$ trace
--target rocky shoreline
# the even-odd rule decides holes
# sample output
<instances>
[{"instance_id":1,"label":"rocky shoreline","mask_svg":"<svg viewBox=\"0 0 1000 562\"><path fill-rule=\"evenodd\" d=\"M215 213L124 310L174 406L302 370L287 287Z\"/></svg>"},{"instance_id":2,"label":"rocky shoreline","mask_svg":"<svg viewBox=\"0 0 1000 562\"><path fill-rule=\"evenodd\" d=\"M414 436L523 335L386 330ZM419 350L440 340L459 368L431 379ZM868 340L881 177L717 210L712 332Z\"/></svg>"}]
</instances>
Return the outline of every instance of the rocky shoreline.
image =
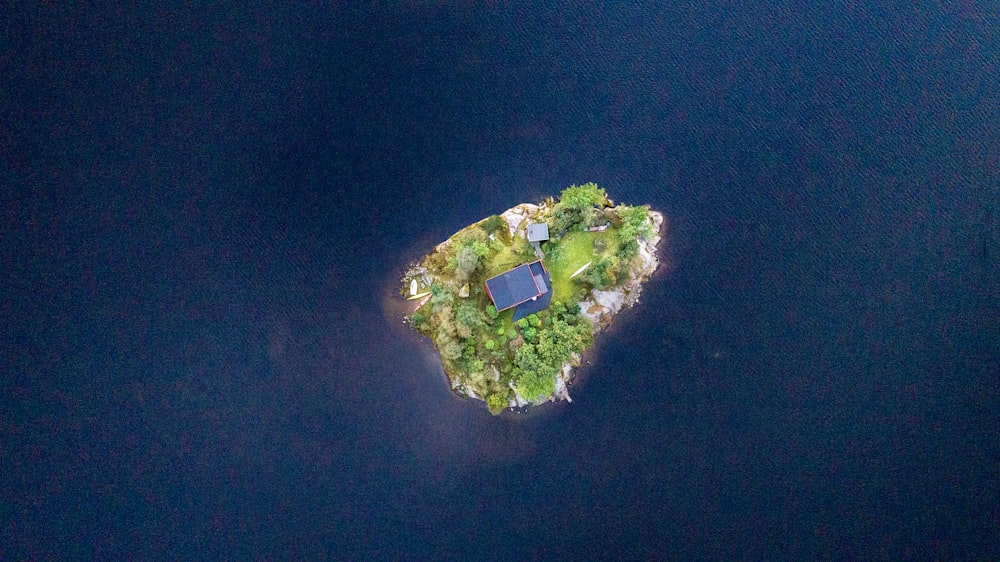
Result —
<instances>
[{"instance_id":1,"label":"rocky shoreline","mask_svg":"<svg viewBox=\"0 0 1000 562\"><path fill-rule=\"evenodd\" d=\"M610 325L615 315L624 309L632 307L639 302L642 286L655 272L660 263L657 255L658 245L662 239L661 234L664 222L663 214L650 209L649 213L656 235L646 240L639 240L639 254L630 270L628 280L618 288L607 291L593 290L589 299L580 302L581 312L592 324L595 336ZM575 355L571 362L565 363L556 376L556 390L548 401L572 401L568 391L568 386L574 378L574 371L580 364L581 356ZM519 400L518 406L522 406L523 397L517 396Z\"/></svg>"}]
</instances>

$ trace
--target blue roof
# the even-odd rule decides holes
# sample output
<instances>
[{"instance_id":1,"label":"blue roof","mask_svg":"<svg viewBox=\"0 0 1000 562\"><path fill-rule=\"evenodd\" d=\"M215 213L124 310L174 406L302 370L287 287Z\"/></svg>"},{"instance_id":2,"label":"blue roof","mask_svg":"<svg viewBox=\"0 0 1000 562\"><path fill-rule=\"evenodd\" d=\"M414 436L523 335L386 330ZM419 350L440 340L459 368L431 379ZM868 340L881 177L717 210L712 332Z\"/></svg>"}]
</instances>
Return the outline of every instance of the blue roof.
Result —
<instances>
[{"instance_id":1,"label":"blue roof","mask_svg":"<svg viewBox=\"0 0 1000 562\"><path fill-rule=\"evenodd\" d=\"M531 266L532 271L537 270L541 272L536 278L536 282L544 292L536 298L532 300L528 300L518 305L513 316L513 320L516 321L533 313L539 312L545 309L549 306L552 297L551 284L549 273L544 271L539 262L534 262Z\"/></svg>"},{"instance_id":2,"label":"blue roof","mask_svg":"<svg viewBox=\"0 0 1000 562\"><path fill-rule=\"evenodd\" d=\"M545 283L537 284L533 269L544 271L539 261L528 264L523 264L486 281L487 290L497 310L503 310L515 306L549 291Z\"/></svg>"},{"instance_id":3,"label":"blue roof","mask_svg":"<svg viewBox=\"0 0 1000 562\"><path fill-rule=\"evenodd\" d=\"M529 264L527 264L533 276L537 277L537 276L545 274L547 275L540 261L536 261ZM539 290L545 291L546 289L539 285Z\"/></svg>"}]
</instances>

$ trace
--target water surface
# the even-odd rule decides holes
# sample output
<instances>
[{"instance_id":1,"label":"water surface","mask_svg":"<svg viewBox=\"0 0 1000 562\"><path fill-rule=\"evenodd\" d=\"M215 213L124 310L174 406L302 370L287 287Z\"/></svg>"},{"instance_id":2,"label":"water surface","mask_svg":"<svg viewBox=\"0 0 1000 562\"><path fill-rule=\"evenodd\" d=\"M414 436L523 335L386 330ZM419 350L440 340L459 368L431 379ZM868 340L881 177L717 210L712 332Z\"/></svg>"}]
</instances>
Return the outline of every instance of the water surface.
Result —
<instances>
[{"instance_id":1,"label":"water surface","mask_svg":"<svg viewBox=\"0 0 1000 562\"><path fill-rule=\"evenodd\" d=\"M612 10L437 7L139 10L122 13L44 5L11 9L1 143L5 163L2 232L4 397L0 408L3 552L10 558L462 558L615 556L625 558L992 558L998 539L998 213L998 14L984 3L949 7L759 4L747 9L666 3ZM593 180L619 201L651 204L671 221L664 247L671 265L646 286L641 305L619 316L597 343L571 392L575 401L497 417L451 393L430 344L407 330L387 302L407 264L474 219Z\"/></svg>"}]
</instances>

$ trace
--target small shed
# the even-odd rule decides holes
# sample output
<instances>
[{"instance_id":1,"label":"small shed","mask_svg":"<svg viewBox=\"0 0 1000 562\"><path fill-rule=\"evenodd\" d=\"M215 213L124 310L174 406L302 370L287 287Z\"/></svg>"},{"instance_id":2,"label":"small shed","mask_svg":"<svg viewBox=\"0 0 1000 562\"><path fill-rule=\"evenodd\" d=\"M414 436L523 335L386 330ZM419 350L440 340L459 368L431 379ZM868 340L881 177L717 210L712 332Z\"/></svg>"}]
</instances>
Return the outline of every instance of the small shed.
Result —
<instances>
[{"instance_id":1,"label":"small shed","mask_svg":"<svg viewBox=\"0 0 1000 562\"><path fill-rule=\"evenodd\" d=\"M546 223L533 223L528 225L527 233L529 242L535 243L549 240L549 231Z\"/></svg>"}]
</instances>

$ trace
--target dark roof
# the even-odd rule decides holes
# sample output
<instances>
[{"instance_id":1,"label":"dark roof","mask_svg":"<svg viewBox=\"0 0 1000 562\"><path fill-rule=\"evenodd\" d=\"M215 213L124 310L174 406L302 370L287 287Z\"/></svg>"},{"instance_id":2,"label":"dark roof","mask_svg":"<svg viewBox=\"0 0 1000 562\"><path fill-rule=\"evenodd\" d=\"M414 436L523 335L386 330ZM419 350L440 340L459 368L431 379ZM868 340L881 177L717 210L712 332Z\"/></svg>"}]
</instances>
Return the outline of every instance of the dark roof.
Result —
<instances>
[{"instance_id":1,"label":"dark roof","mask_svg":"<svg viewBox=\"0 0 1000 562\"><path fill-rule=\"evenodd\" d=\"M516 321L533 313L539 312L545 309L549 306L552 297L551 284L549 273L545 271L540 262L535 262L530 264L530 268L535 276L535 280L538 285L544 292L536 298L530 299L518 305L513 316L513 320Z\"/></svg>"},{"instance_id":2,"label":"dark roof","mask_svg":"<svg viewBox=\"0 0 1000 562\"><path fill-rule=\"evenodd\" d=\"M540 260L527 264L541 292L543 293L548 291L548 284L543 284L539 278L539 276L543 276L547 281L548 275Z\"/></svg>"},{"instance_id":3,"label":"dark roof","mask_svg":"<svg viewBox=\"0 0 1000 562\"><path fill-rule=\"evenodd\" d=\"M534 223L528 225L527 233L529 242L539 242L549 240L549 233L547 223Z\"/></svg>"},{"instance_id":4,"label":"dark roof","mask_svg":"<svg viewBox=\"0 0 1000 562\"><path fill-rule=\"evenodd\" d=\"M539 260L528 264L523 264L487 280L486 285L487 290L497 310L504 310L548 292L548 288L545 283L537 283L533 269L544 271Z\"/></svg>"}]
</instances>

